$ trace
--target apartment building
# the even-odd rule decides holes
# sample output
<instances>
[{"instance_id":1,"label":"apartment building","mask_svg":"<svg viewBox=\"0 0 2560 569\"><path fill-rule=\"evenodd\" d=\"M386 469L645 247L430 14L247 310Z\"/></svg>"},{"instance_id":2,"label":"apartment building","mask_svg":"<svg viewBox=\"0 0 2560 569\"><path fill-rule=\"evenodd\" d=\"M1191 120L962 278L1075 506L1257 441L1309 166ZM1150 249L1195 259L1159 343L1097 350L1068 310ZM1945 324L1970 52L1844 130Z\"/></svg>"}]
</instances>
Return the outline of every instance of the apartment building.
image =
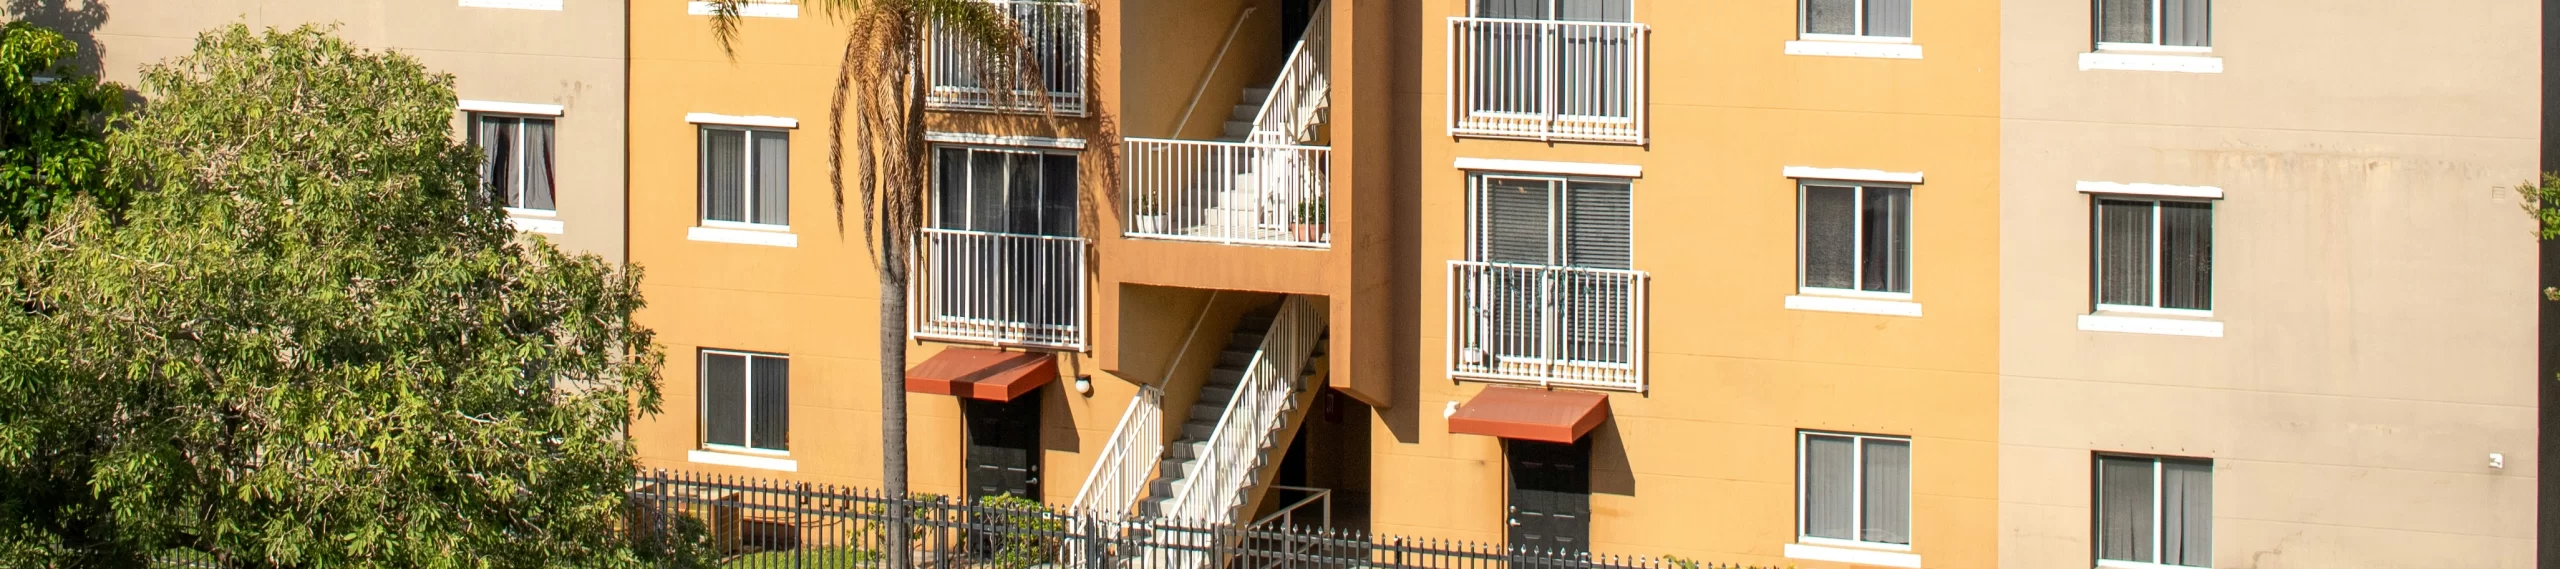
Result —
<instances>
[{"instance_id":1,"label":"apartment building","mask_svg":"<svg viewBox=\"0 0 2560 569\"><path fill-rule=\"evenodd\" d=\"M13 14L64 33L78 43L103 78L137 88L142 67L191 53L199 33L238 22L256 30L314 25L335 26L337 35L369 48L395 50L456 79L456 136L480 144L488 152L483 167L491 198L504 200L514 226L523 234L540 236L567 249L591 253L616 262L623 261L624 89L624 0L207 0L179 2L56 2L12 3Z\"/></svg>"},{"instance_id":2,"label":"apartment building","mask_svg":"<svg viewBox=\"0 0 2560 569\"><path fill-rule=\"evenodd\" d=\"M2536 319L2533 228L2509 188L2536 178L2540 8L2534 2L2206 2L2199 0L2104 0L2097 2L2004 1L2001 32L2000 561L2001 566L2394 567L2527 567L2536 564L2537 426Z\"/></svg>"}]
</instances>

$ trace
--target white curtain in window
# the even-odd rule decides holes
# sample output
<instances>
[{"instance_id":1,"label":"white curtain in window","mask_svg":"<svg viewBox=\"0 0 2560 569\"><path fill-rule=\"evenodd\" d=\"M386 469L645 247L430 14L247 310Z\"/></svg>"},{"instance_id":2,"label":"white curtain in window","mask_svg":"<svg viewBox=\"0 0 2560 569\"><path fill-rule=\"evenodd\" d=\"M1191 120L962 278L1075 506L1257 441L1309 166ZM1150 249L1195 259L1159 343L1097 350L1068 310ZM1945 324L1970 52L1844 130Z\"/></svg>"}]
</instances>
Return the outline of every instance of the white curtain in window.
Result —
<instances>
[{"instance_id":1,"label":"white curtain in window","mask_svg":"<svg viewBox=\"0 0 2560 569\"><path fill-rule=\"evenodd\" d=\"M1865 0L1865 29L1863 35L1875 37L1894 37L1907 38L1911 36L1911 0Z\"/></svg>"},{"instance_id":2,"label":"white curtain in window","mask_svg":"<svg viewBox=\"0 0 2560 569\"><path fill-rule=\"evenodd\" d=\"M1854 523L1854 494L1857 490L1854 478L1856 472L1854 440L1848 437L1807 435L1805 439L1803 474L1806 486L1803 490L1804 534L1813 537L1848 540L1857 538Z\"/></svg>"},{"instance_id":3,"label":"white curtain in window","mask_svg":"<svg viewBox=\"0 0 2560 569\"><path fill-rule=\"evenodd\" d=\"M2159 0L2162 4L2162 43L2169 46L2210 47L2210 0Z\"/></svg>"},{"instance_id":4,"label":"white curtain in window","mask_svg":"<svg viewBox=\"0 0 2560 569\"><path fill-rule=\"evenodd\" d=\"M2212 515L2211 463L2207 461L2181 460L2163 460L2161 466L2161 563L2195 567L2211 567L2210 554Z\"/></svg>"},{"instance_id":5,"label":"white curtain in window","mask_svg":"<svg viewBox=\"0 0 2560 569\"><path fill-rule=\"evenodd\" d=\"M2097 461L2099 508L2097 534L2100 558L2120 561L2153 562L2154 481L2153 459L2124 457L2099 457Z\"/></svg>"},{"instance_id":6,"label":"white curtain in window","mask_svg":"<svg viewBox=\"0 0 2560 569\"><path fill-rule=\"evenodd\" d=\"M705 148L702 162L703 210L704 220L748 222L745 199L746 188L745 171L745 131L718 129L705 129L704 142Z\"/></svg>"},{"instance_id":7,"label":"white curtain in window","mask_svg":"<svg viewBox=\"0 0 2560 569\"><path fill-rule=\"evenodd\" d=\"M1880 543L1910 544L1911 489L1910 485L1911 465L1910 441L1872 438L1862 440L1865 446L1863 468L1860 541Z\"/></svg>"},{"instance_id":8,"label":"white curtain in window","mask_svg":"<svg viewBox=\"0 0 2560 569\"><path fill-rule=\"evenodd\" d=\"M554 153L555 142L553 121L541 119L525 119L523 132L524 178L521 200L512 205L522 208L547 211L556 209Z\"/></svg>"},{"instance_id":9,"label":"white curtain in window","mask_svg":"<svg viewBox=\"0 0 2560 569\"><path fill-rule=\"evenodd\" d=\"M750 398L753 406L752 447L757 449L788 451L789 403L789 359L780 357L758 356L753 358Z\"/></svg>"},{"instance_id":10,"label":"white curtain in window","mask_svg":"<svg viewBox=\"0 0 2560 569\"><path fill-rule=\"evenodd\" d=\"M1864 246L1859 261L1862 265L1860 291L1909 293L1908 256L1910 190L1906 188L1888 188L1864 187L1862 225L1859 229Z\"/></svg>"},{"instance_id":11,"label":"white curtain in window","mask_svg":"<svg viewBox=\"0 0 2560 569\"><path fill-rule=\"evenodd\" d=\"M484 195L503 204L511 206L515 204L513 187L515 172L511 164L514 153L514 120L502 117L476 115L475 119L474 142L479 145L483 153L480 171Z\"/></svg>"},{"instance_id":12,"label":"white curtain in window","mask_svg":"<svg viewBox=\"0 0 2560 569\"><path fill-rule=\"evenodd\" d=\"M753 222L762 224L789 225L789 182L790 176L788 135L778 132L755 132L756 177L754 192L756 203Z\"/></svg>"}]
</instances>

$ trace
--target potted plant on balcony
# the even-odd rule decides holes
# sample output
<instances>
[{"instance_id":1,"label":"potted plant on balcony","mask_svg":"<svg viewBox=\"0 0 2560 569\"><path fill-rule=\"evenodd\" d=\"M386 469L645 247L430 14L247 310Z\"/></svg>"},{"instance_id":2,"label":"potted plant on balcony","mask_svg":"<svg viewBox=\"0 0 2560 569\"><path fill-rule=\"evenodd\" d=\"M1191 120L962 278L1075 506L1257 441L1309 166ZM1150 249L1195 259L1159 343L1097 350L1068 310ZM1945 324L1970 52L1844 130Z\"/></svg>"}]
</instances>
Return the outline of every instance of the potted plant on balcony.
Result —
<instances>
[{"instance_id":1,"label":"potted plant on balcony","mask_svg":"<svg viewBox=\"0 0 2560 569\"><path fill-rule=\"evenodd\" d=\"M1321 242L1326 235L1327 205L1325 200L1320 198L1303 200L1298 206L1291 223L1292 235L1296 241L1306 243Z\"/></svg>"},{"instance_id":2,"label":"potted plant on balcony","mask_svg":"<svg viewBox=\"0 0 2560 569\"><path fill-rule=\"evenodd\" d=\"M1155 192L1141 191L1135 195L1135 210L1133 214L1133 231L1137 233L1150 234L1161 234L1166 230L1161 199Z\"/></svg>"}]
</instances>

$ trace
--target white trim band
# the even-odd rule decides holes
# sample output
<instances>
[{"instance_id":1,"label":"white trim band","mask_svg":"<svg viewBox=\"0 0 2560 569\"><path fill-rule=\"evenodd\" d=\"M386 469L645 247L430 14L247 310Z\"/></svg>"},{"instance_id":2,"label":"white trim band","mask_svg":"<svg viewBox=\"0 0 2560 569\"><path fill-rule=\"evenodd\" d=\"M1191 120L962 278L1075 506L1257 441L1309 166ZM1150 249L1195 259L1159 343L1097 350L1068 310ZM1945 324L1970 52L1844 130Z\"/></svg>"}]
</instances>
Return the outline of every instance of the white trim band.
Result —
<instances>
[{"instance_id":1,"label":"white trim band","mask_svg":"<svg viewBox=\"0 0 2560 569\"><path fill-rule=\"evenodd\" d=\"M552 104L522 103L495 101L471 100L459 100L457 107L464 112L557 117L563 115L565 109L562 105Z\"/></svg>"},{"instance_id":2,"label":"white trim band","mask_svg":"<svg viewBox=\"0 0 2560 569\"><path fill-rule=\"evenodd\" d=\"M1905 43L1852 42L1838 41L1798 40L1785 42L1784 54L1791 55L1849 57L1916 60L1924 58L1921 46Z\"/></svg>"},{"instance_id":3,"label":"white trim band","mask_svg":"<svg viewBox=\"0 0 2560 569\"><path fill-rule=\"evenodd\" d=\"M1835 562L1916 569L1921 567L1921 556L1917 554L1896 552L1821 546L1791 543L1784 546L1784 556L1791 559Z\"/></svg>"},{"instance_id":4,"label":"white trim band","mask_svg":"<svg viewBox=\"0 0 2560 569\"><path fill-rule=\"evenodd\" d=\"M1642 165L1633 165L1494 159L1460 157L1455 159L1454 168L1470 171L1491 171L1624 178L1642 178Z\"/></svg>"},{"instance_id":5,"label":"white trim band","mask_svg":"<svg viewBox=\"0 0 2560 569\"><path fill-rule=\"evenodd\" d=\"M2079 54L2079 68L2084 71L2097 70L2152 71L2210 74L2223 73L2223 63L2220 57L2193 55L2165 55L2091 52Z\"/></svg>"},{"instance_id":6,"label":"white trim band","mask_svg":"<svg viewBox=\"0 0 2560 569\"><path fill-rule=\"evenodd\" d=\"M741 2L738 8L738 14L743 17L786 18L797 18L799 14L799 5L790 2L760 1ZM706 1L690 1L688 5L688 15L707 16L716 14L715 3Z\"/></svg>"},{"instance_id":7,"label":"white trim band","mask_svg":"<svg viewBox=\"0 0 2560 569\"><path fill-rule=\"evenodd\" d=\"M687 238L692 241L797 248L797 234L781 231L741 229L696 226L688 228Z\"/></svg>"},{"instance_id":8,"label":"white trim band","mask_svg":"<svg viewBox=\"0 0 2560 569\"><path fill-rule=\"evenodd\" d=\"M469 8L493 8L550 11L561 11L563 2L559 0L459 0L459 6Z\"/></svg>"},{"instance_id":9,"label":"white trim band","mask_svg":"<svg viewBox=\"0 0 2560 569\"><path fill-rule=\"evenodd\" d=\"M1895 172L1867 169L1824 168L1801 166L1788 166L1783 168L1784 178L1805 179L1918 184L1923 183L1924 176L1923 172Z\"/></svg>"},{"instance_id":10,"label":"white trim band","mask_svg":"<svg viewBox=\"0 0 2560 569\"><path fill-rule=\"evenodd\" d=\"M2077 192L2091 194L2132 195L2183 198L2221 199L2225 197L2224 189L2218 187L2206 186L2182 186L2140 183L2125 183L2090 181L2077 181Z\"/></svg>"},{"instance_id":11,"label":"white trim band","mask_svg":"<svg viewBox=\"0 0 2560 569\"><path fill-rule=\"evenodd\" d=\"M2218 321L2158 318L2090 314L2078 316L2078 328L2083 331L2220 338L2224 336L2224 324Z\"/></svg>"},{"instance_id":12,"label":"white trim band","mask_svg":"<svg viewBox=\"0 0 2560 569\"><path fill-rule=\"evenodd\" d=\"M797 472L796 460L785 458L765 457L700 450L690 450L687 454L687 460L692 463L717 465L786 472Z\"/></svg>"},{"instance_id":13,"label":"white trim band","mask_svg":"<svg viewBox=\"0 0 2560 569\"><path fill-rule=\"evenodd\" d=\"M565 223L557 219L518 217L509 217L509 223L513 229L520 232L556 235L565 234Z\"/></svg>"},{"instance_id":14,"label":"white trim band","mask_svg":"<svg viewBox=\"0 0 2560 569\"><path fill-rule=\"evenodd\" d=\"M1893 300L1864 299L1799 295L1792 295L1785 298L1785 309L1796 310L1833 312L1911 317L1922 317L1922 305L1916 302Z\"/></svg>"},{"instance_id":15,"label":"white trim band","mask_svg":"<svg viewBox=\"0 0 2560 569\"><path fill-rule=\"evenodd\" d=\"M1077 138L1059 138L1020 136L1003 136L974 133L942 132L936 131L926 133L926 141L931 143L964 144L990 146L1031 147L1076 150L1085 150L1087 141Z\"/></svg>"},{"instance_id":16,"label":"white trim band","mask_svg":"<svg viewBox=\"0 0 2560 569\"><path fill-rule=\"evenodd\" d=\"M790 129L799 128L799 121L794 118L766 116L742 116L707 113L688 113L685 118L688 123Z\"/></svg>"}]
</instances>

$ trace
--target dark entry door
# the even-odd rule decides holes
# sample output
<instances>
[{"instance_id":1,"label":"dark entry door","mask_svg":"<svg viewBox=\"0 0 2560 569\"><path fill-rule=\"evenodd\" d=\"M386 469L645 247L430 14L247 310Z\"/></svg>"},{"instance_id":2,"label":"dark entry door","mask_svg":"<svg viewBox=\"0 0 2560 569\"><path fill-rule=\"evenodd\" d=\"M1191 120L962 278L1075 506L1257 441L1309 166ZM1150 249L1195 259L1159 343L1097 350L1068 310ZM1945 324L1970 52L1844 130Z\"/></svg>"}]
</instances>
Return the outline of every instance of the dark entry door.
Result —
<instances>
[{"instance_id":1,"label":"dark entry door","mask_svg":"<svg viewBox=\"0 0 2560 569\"><path fill-rule=\"evenodd\" d=\"M1042 499L1040 492L1040 397L1036 391L1009 402L992 402L963 398L968 438L967 465L968 498L972 504L987 496L1010 495L1037 501Z\"/></svg>"},{"instance_id":2,"label":"dark entry door","mask_svg":"<svg viewBox=\"0 0 2560 569\"><path fill-rule=\"evenodd\" d=\"M1509 516L1509 543L1514 548L1543 552L1557 550L1572 552L1587 551L1589 535L1589 444L1587 438L1574 444L1511 440L1506 442L1510 474Z\"/></svg>"}]
</instances>

